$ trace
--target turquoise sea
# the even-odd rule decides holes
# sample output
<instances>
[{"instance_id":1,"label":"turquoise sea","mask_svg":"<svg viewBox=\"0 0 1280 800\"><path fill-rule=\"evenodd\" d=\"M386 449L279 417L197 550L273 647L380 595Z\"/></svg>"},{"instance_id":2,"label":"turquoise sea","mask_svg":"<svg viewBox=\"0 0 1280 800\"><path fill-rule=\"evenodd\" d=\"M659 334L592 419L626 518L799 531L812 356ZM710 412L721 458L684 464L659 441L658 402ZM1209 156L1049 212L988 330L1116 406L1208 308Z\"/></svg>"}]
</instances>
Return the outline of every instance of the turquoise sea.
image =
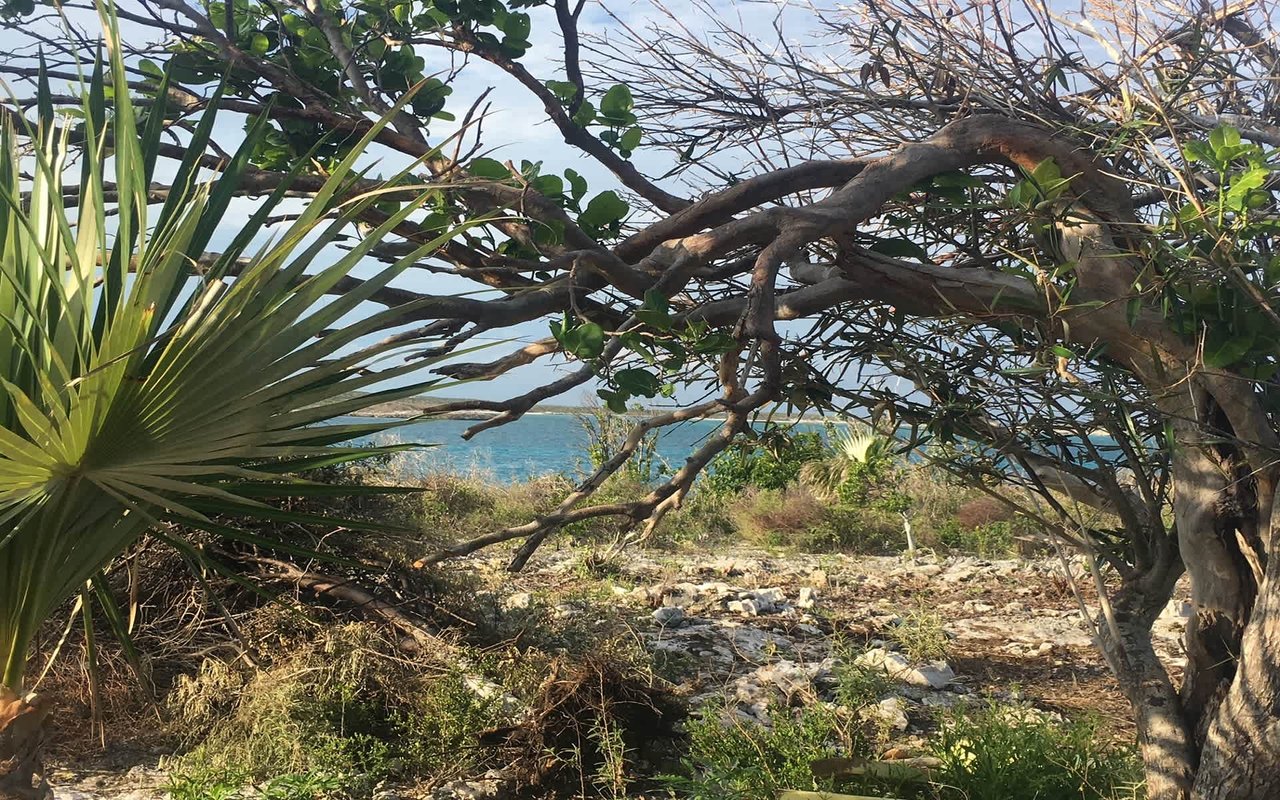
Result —
<instances>
[{"instance_id":1,"label":"turquoise sea","mask_svg":"<svg viewBox=\"0 0 1280 800\"><path fill-rule=\"evenodd\" d=\"M572 474L586 470L586 450L588 436L581 422L573 414L548 414L525 415L509 424L482 432L469 441L462 439L462 433L477 422L470 420L431 420L411 424L380 435L378 443L411 442L437 445L408 456L408 464L400 463L412 470L430 471L479 472L499 481L516 481L558 472ZM694 448L717 430L721 424L713 419L683 423L663 429L658 436L658 454L677 468ZM823 431L821 423L803 422L800 429Z\"/></svg>"}]
</instances>

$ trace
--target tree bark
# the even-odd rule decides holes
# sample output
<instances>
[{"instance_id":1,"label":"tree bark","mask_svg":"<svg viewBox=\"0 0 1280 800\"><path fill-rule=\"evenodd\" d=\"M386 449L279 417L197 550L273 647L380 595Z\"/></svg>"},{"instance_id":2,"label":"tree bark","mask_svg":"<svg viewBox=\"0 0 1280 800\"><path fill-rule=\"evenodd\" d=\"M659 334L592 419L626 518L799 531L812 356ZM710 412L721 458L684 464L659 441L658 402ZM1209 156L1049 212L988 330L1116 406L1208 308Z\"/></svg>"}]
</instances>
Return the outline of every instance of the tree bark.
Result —
<instances>
[{"instance_id":1,"label":"tree bark","mask_svg":"<svg viewBox=\"0 0 1280 800\"><path fill-rule=\"evenodd\" d=\"M8 688L0 687L0 800L42 800L53 796L45 777L42 758L42 748L44 736L44 723L50 711L47 703L38 698L22 698Z\"/></svg>"},{"instance_id":2,"label":"tree bark","mask_svg":"<svg viewBox=\"0 0 1280 800\"><path fill-rule=\"evenodd\" d=\"M1171 595L1177 572L1157 569L1123 587L1116 595L1113 607L1115 627L1105 620L1099 620L1102 651L1113 673L1134 710L1138 743L1144 768L1148 800L1190 800L1197 762L1197 748L1176 689L1165 667L1154 650L1151 633L1154 622Z\"/></svg>"},{"instance_id":3,"label":"tree bark","mask_svg":"<svg viewBox=\"0 0 1280 800\"><path fill-rule=\"evenodd\" d=\"M1245 633L1235 678L1225 696L1212 715L1203 749L1193 797L1197 800L1275 800L1280 797L1280 558L1272 557L1267 575Z\"/></svg>"}]
</instances>

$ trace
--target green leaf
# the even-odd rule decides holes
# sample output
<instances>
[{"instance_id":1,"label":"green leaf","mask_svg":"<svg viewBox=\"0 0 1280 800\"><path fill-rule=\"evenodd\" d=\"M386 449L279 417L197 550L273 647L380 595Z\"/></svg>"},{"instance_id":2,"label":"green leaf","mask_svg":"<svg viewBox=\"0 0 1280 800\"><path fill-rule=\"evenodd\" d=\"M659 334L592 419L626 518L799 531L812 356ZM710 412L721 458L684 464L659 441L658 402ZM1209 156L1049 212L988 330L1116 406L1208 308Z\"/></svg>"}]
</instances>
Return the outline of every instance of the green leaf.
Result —
<instances>
[{"instance_id":1,"label":"green leaf","mask_svg":"<svg viewBox=\"0 0 1280 800\"><path fill-rule=\"evenodd\" d=\"M602 232L613 230L616 226L626 215L630 209L629 205L624 201L613 191L609 190L600 193L591 199L587 206L578 219L580 225L593 232Z\"/></svg>"},{"instance_id":2,"label":"green leaf","mask_svg":"<svg viewBox=\"0 0 1280 800\"><path fill-rule=\"evenodd\" d=\"M645 293L643 305L636 312L636 317L645 324L663 331L671 330L672 322L669 312L669 301L662 293L651 289Z\"/></svg>"},{"instance_id":3,"label":"green leaf","mask_svg":"<svg viewBox=\"0 0 1280 800\"><path fill-rule=\"evenodd\" d=\"M1220 160L1227 160L1234 156L1234 150L1241 145L1241 137L1239 131L1231 126L1220 126L1209 133L1209 145Z\"/></svg>"},{"instance_id":4,"label":"green leaf","mask_svg":"<svg viewBox=\"0 0 1280 800\"><path fill-rule=\"evenodd\" d=\"M572 169L566 169L564 175L570 186L570 196L575 203L581 200L585 195L588 190L588 183L579 173Z\"/></svg>"},{"instance_id":5,"label":"green leaf","mask_svg":"<svg viewBox=\"0 0 1280 800\"><path fill-rule=\"evenodd\" d=\"M617 392L605 389L598 389L597 396L604 400L608 409L617 414L623 414L627 413L627 404L628 396Z\"/></svg>"},{"instance_id":6,"label":"green leaf","mask_svg":"<svg viewBox=\"0 0 1280 800\"><path fill-rule=\"evenodd\" d=\"M605 341L605 333L603 328L596 323L588 322L572 327L567 327L571 321L567 320L560 324L558 331L554 322L552 329L553 336L559 341L567 352L584 361L598 358L603 352Z\"/></svg>"},{"instance_id":7,"label":"green leaf","mask_svg":"<svg viewBox=\"0 0 1280 800\"><path fill-rule=\"evenodd\" d=\"M577 112L572 117L573 122L580 127L584 128L594 122L596 115L596 111L594 105L588 101L583 100Z\"/></svg>"},{"instance_id":8,"label":"green leaf","mask_svg":"<svg viewBox=\"0 0 1280 800\"><path fill-rule=\"evenodd\" d=\"M1206 142L1198 140L1193 140L1184 145L1182 151L1184 159L1191 163L1202 163L1211 165L1215 164L1215 159L1212 151Z\"/></svg>"},{"instance_id":9,"label":"green leaf","mask_svg":"<svg viewBox=\"0 0 1280 800\"><path fill-rule=\"evenodd\" d=\"M1131 297L1126 304L1126 320L1129 327L1133 328L1136 324L1140 316L1143 304L1141 297Z\"/></svg>"},{"instance_id":10,"label":"green leaf","mask_svg":"<svg viewBox=\"0 0 1280 800\"><path fill-rule=\"evenodd\" d=\"M516 12L508 15L502 27L504 34L513 41L527 42L531 31L531 19L528 13Z\"/></svg>"},{"instance_id":11,"label":"green leaf","mask_svg":"<svg viewBox=\"0 0 1280 800\"><path fill-rule=\"evenodd\" d=\"M619 139L618 144L623 151L631 152L638 148L642 140L643 132L641 128L637 126L633 126L627 130L625 134Z\"/></svg>"},{"instance_id":12,"label":"green leaf","mask_svg":"<svg viewBox=\"0 0 1280 800\"><path fill-rule=\"evenodd\" d=\"M929 257L927 251L917 243L905 238L882 238L876 237L868 249L893 257L907 257L927 261Z\"/></svg>"},{"instance_id":13,"label":"green leaf","mask_svg":"<svg viewBox=\"0 0 1280 800\"><path fill-rule=\"evenodd\" d=\"M513 176L509 168L502 163L494 159L481 157L473 160L467 169L474 177L486 179L504 180Z\"/></svg>"},{"instance_id":14,"label":"green leaf","mask_svg":"<svg viewBox=\"0 0 1280 800\"><path fill-rule=\"evenodd\" d=\"M646 369L640 368L626 368L613 373L612 382L621 391L633 396L655 397L660 390L662 383L658 377Z\"/></svg>"},{"instance_id":15,"label":"green leaf","mask_svg":"<svg viewBox=\"0 0 1280 800\"><path fill-rule=\"evenodd\" d=\"M626 118L634 107L634 101L631 91L626 84L617 84L609 89L600 101L600 112L603 117L613 120Z\"/></svg>"},{"instance_id":16,"label":"green leaf","mask_svg":"<svg viewBox=\"0 0 1280 800\"><path fill-rule=\"evenodd\" d=\"M564 104L568 104L577 93L577 86L573 83L568 81L548 80L544 83L550 91Z\"/></svg>"},{"instance_id":17,"label":"green leaf","mask_svg":"<svg viewBox=\"0 0 1280 800\"><path fill-rule=\"evenodd\" d=\"M1063 178L1059 167L1054 159L1051 157L1043 160L1031 171L1030 176L1040 187L1049 186Z\"/></svg>"}]
</instances>

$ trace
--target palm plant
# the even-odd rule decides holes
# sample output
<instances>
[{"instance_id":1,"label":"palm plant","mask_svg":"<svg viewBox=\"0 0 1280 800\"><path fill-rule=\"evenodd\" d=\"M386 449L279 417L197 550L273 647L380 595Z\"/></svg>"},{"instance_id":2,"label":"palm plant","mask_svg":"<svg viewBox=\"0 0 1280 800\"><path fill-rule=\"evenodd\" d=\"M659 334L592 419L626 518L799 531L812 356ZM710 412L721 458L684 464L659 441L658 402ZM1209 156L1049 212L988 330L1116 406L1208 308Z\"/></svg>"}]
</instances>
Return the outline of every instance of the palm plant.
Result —
<instances>
[{"instance_id":1,"label":"palm plant","mask_svg":"<svg viewBox=\"0 0 1280 800\"><path fill-rule=\"evenodd\" d=\"M829 500L837 497L841 487L858 476L864 476L882 466L889 458L892 452L893 439L879 433L872 428L852 423L847 427L834 433L830 438L830 452L827 457L806 463L801 470L800 479L819 496Z\"/></svg>"},{"instance_id":2,"label":"palm plant","mask_svg":"<svg viewBox=\"0 0 1280 800\"><path fill-rule=\"evenodd\" d=\"M0 515L0 798L42 796L38 739L47 708L30 691L25 675L34 634L58 607L79 596L86 607L107 597L103 570L159 521L178 521L235 536L235 528L210 523L212 513L262 514L264 497L289 494L298 483L282 476L310 466L364 457L388 448L330 446L398 423L316 425L376 403L420 393L427 383L379 389L426 362L400 363L375 371L373 363L394 356L391 342L358 348L360 338L416 308L389 308L322 336L414 262L439 247L451 233L425 243L347 294L327 296L384 235L425 203L425 191L314 275L305 270L331 252L326 246L383 194L346 197L357 157L382 125L378 124L332 173L312 204L267 244L256 244L284 187L254 212L221 256L200 260L225 214L263 125L255 127L215 183L198 183L199 159L214 121L212 107L198 124L170 195L155 214L147 194L165 114L158 108L140 123L130 101L113 13L100 5L108 57L100 57L84 89L81 114L55 119L46 80L39 81L38 122L6 122L0 133ZM74 152L80 155L78 187L63 187ZM85 612L86 642L91 644L91 614ZM172 538L172 545L193 554L190 544ZM115 186L104 176L110 161Z\"/></svg>"}]
</instances>

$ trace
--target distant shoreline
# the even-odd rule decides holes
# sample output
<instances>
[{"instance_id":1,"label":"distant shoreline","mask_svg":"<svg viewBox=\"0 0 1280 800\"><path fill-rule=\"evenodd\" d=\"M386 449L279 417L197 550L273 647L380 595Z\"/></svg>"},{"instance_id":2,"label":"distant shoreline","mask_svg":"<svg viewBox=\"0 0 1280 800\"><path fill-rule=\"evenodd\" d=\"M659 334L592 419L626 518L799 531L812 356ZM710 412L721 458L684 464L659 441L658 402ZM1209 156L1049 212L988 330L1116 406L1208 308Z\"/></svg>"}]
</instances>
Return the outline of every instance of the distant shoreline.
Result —
<instances>
[{"instance_id":1,"label":"distant shoreline","mask_svg":"<svg viewBox=\"0 0 1280 800\"><path fill-rule=\"evenodd\" d=\"M433 403L416 404L411 401L395 401L397 402L376 405L351 414L349 416L379 419L404 419L424 417L422 421L443 420L486 421L498 416L502 412L479 410L463 410L432 414ZM549 406L525 412L525 416L548 416L552 415L569 416L582 414L591 415L598 410L590 407ZM821 417L774 416L774 420L783 423L822 423L829 422L839 425L849 424L849 420ZM636 411L628 411L625 416L638 419L642 419L652 415L664 413L665 408ZM724 421L727 416L720 414L700 418L705 420Z\"/></svg>"}]
</instances>

